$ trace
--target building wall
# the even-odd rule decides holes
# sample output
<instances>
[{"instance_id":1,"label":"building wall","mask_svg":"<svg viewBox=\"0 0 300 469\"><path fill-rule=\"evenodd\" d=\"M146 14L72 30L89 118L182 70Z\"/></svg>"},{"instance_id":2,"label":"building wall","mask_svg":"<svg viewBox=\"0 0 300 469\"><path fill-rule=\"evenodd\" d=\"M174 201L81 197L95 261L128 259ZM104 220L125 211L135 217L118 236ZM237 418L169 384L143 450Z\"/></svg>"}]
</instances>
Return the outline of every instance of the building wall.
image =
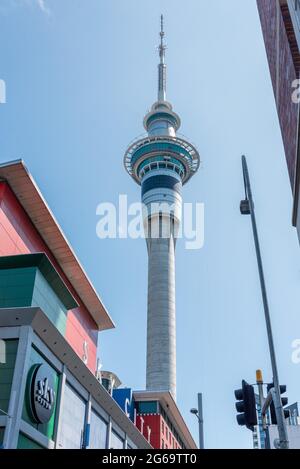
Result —
<instances>
[{"instance_id":1,"label":"building wall","mask_svg":"<svg viewBox=\"0 0 300 469\"><path fill-rule=\"evenodd\" d=\"M37 267L24 267L20 268L0 269L0 308L10 308L32 306L39 306L44 312L55 326L59 330L61 334L65 336L66 326L66 308L53 290Z\"/></svg>"},{"instance_id":2,"label":"building wall","mask_svg":"<svg viewBox=\"0 0 300 469\"><path fill-rule=\"evenodd\" d=\"M295 35L293 30L291 17L289 13L287 2L279 2L279 0L257 0L258 7L267 54L278 114L286 156L287 164L292 188L294 187L295 169L297 149L298 119L298 105L292 102L292 94L294 90L292 86L293 81L299 76L299 52Z\"/></svg>"},{"instance_id":3,"label":"building wall","mask_svg":"<svg viewBox=\"0 0 300 469\"><path fill-rule=\"evenodd\" d=\"M177 449L181 448L180 444L179 444L174 435L172 431L162 416L160 422L161 442L161 446L165 448L166 449Z\"/></svg>"},{"instance_id":4,"label":"building wall","mask_svg":"<svg viewBox=\"0 0 300 469\"><path fill-rule=\"evenodd\" d=\"M76 300L80 306L77 308L68 312L65 336L66 339L78 355L82 358L84 354L84 343L87 342L88 352L88 360L87 365L93 373L96 368L97 340L97 326L72 286L62 271L52 253L41 237L9 186L5 182L0 182L0 256L9 255L24 254L38 252L45 252L48 256L61 276Z\"/></svg>"},{"instance_id":5,"label":"building wall","mask_svg":"<svg viewBox=\"0 0 300 469\"><path fill-rule=\"evenodd\" d=\"M159 414L145 414L141 415L137 415L136 425L147 440L148 438L148 426L151 430L150 437L150 444L156 449L177 449L181 448L173 433L162 416Z\"/></svg>"},{"instance_id":6,"label":"building wall","mask_svg":"<svg viewBox=\"0 0 300 469\"><path fill-rule=\"evenodd\" d=\"M160 421L160 415L156 414L150 414L146 415L137 415L136 420L136 425L139 430L144 436L148 440L148 426L151 430L150 437L150 444L156 449L161 449Z\"/></svg>"},{"instance_id":7,"label":"building wall","mask_svg":"<svg viewBox=\"0 0 300 469\"><path fill-rule=\"evenodd\" d=\"M30 409L29 398L27 391L23 402L22 419L38 431L50 439L54 439L55 428L56 412L56 407L51 418L48 422L44 424L40 424L32 421ZM56 397L58 393L59 379L59 375L56 371L46 359L40 354L36 348L32 347L31 346L31 350L28 365L28 372L27 381L29 381L29 375L32 368L36 366L36 364L47 364L52 370L54 378L54 389ZM29 386L29 382L27 382L26 386Z\"/></svg>"}]
</instances>

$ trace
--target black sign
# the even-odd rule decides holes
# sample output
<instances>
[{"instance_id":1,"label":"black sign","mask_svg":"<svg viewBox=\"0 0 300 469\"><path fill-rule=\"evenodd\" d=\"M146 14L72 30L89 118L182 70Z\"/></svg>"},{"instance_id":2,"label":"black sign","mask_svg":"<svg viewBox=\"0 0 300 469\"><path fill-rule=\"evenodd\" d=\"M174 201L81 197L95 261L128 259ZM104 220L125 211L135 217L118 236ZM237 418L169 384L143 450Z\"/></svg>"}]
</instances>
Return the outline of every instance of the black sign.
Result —
<instances>
[{"instance_id":1,"label":"black sign","mask_svg":"<svg viewBox=\"0 0 300 469\"><path fill-rule=\"evenodd\" d=\"M29 389L30 389L30 408L33 419L38 423L48 423L52 416L55 406L55 393L54 389L55 385L54 378L54 371L48 366L44 364L36 364L31 371L31 377Z\"/></svg>"}]
</instances>

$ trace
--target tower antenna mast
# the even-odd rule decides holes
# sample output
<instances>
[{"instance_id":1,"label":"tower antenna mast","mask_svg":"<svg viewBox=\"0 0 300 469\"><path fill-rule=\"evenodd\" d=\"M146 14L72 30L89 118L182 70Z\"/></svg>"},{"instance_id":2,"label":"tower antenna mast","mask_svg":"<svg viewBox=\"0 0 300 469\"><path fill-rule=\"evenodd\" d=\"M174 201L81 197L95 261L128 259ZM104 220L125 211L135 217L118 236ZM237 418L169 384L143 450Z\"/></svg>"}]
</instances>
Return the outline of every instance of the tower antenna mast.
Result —
<instances>
[{"instance_id":1,"label":"tower antenna mast","mask_svg":"<svg viewBox=\"0 0 300 469\"><path fill-rule=\"evenodd\" d=\"M161 16L161 22L160 39L159 52L160 62L158 66L158 101L166 101L166 73L165 54L166 46L164 42L165 33L164 30L164 19L162 14Z\"/></svg>"}]
</instances>

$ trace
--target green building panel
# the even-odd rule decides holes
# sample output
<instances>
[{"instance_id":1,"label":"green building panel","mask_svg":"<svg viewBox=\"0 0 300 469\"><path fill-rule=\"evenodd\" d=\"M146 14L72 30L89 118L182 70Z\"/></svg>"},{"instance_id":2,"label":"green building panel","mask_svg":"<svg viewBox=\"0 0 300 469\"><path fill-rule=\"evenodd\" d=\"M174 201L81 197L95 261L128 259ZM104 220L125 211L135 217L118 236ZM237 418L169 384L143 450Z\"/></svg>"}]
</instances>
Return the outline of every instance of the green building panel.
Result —
<instances>
[{"instance_id":1,"label":"green building panel","mask_svg":"<svg viewBox=\"0 0 300 469\"><path fill-rule=\"evenodd\" d=\"M20 433L18 438L17 449L44 449L43 447L28 437L22 433Z\"/></svg>"},{"instance_id":2,"label":"green building panel","mask_svg":"<svg viewBox=\"0 0 300 469\"><path fill-rule=\"evenodd\" d=\"M9 404L12 383L15 366L18 344L18 339L6 339L8 340L3 340L2 345L4 349L4 353L0 363L0 409L7 413ZM3 346L4 342L4 347Z\"/></svg>"},{"instance_id":3,"label":"green building panel","mask_svg":"<svg viewBox=\"0 0 300 469\"><path fill-rule=\"evenodd\" d=\"M25 393L22 414L22 419L28 423L44 435L53 440L55 427L57 398L58 393L59 379L59 375L52 367L44 357L32 346L29 367ZM31 414L30 407L30 374L33 366L38 364L45 364L50 367L53 371L54 383L54 389L56 398L55 403L55 408L52 416L48 423L42 424L37 423L33 418Z\"/></svg>"},{"instance_id":4,"label":"green building panel","mask_svg":"<svg viewBox=\"0 0 300 469\"><path fill-rule=\"evenodd\" d=\"M78 306L75 300L47 256L43 253L31 254L12 256L6 256L0 257L0 308L4 308L31 307L35 306L40 307L62 335L65 335L67 316L67 311Z\"/></svg>"}]
</instances>

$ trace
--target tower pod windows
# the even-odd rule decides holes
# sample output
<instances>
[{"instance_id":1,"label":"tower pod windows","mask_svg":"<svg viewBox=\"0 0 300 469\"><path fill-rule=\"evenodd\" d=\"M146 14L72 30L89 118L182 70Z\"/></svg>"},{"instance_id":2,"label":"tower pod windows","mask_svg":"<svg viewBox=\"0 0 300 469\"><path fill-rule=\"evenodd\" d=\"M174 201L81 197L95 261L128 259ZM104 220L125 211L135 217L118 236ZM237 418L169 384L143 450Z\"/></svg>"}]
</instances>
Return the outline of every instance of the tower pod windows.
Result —
<instances>
[{"instance_id":1,"label":"tower pod windows","mask_svg":"<svg viewBox=\"0 0 300 469\"><path fill-rule=\"evenodd\" d=\"M137 171L137 175L139 179L142 179L150 170L165 169L169 170L174 171L183 179L185 174L185 169L182 163L175 158L171 158L173 157L166 155L164 156L153 157L145 160L140 164ZM156 161L152 161L155 158Z\"/></svg>"}]
</instances>

